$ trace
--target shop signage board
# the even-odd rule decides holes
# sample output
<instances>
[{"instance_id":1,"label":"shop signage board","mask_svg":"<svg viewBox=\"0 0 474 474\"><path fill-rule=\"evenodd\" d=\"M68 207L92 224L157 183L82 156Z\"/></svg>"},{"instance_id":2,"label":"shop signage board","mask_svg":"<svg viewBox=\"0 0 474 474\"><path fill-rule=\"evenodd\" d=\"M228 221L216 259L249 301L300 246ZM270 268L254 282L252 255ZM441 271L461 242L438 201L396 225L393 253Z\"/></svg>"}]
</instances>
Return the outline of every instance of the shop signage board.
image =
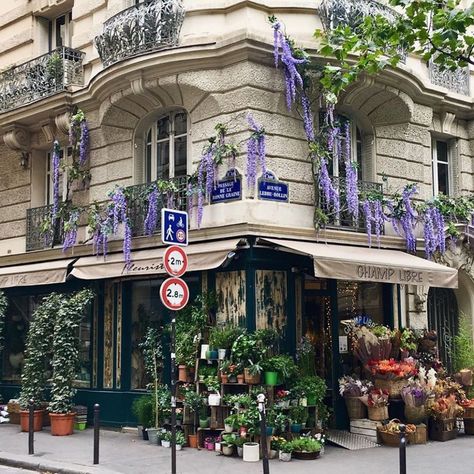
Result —
<instances>
[{"instance_id":1,"label":"shop signage board","mask_svg":"<svg viewBox=\"0 0 474 474\"><path fill-rule=\"evenodd\" d=\"M175 277L179 277L183 275L186 271L188 266L188 259L185 251L182 247L176 246L171 246L166 249L163 258L164 267L167 273L171 276Z\"/></svg>"},{"instance_id":2,"label":"shop signage board","mask_svg":"<svg viewBox=\"0 0 474 474\"><path fill-rule=\"evenodd\" d=\"M184 211L162 208L161 213L161 239L164 244L183 246L188 246L188 213Z\"/></svg>"},{"instance_id":3,"label":"shop signage board","mask_svg":"<svg viewBox=\"0 0 474 474\"><path fill-rule=\"evenodd\" d=\"M218 181L211 192L210 199L211 204L216 204L216 203L233 201L242 199L242 182L241 177L236 170L230 169L226 174L223 179Z\"/></svg>"},{"instance_id":4,"label":"shop signage board","mask_svg":"<svg viewBox=\"0 0 474 474\"><path fill-rule=\"evenodd\" d=\"M165 280L160 287L160 298L164 306L171 311L178 311L184 308L187 304L189 300L189 290L185 281L180 278L172 277Z\"/></svg>"},{"instance_id":5,"label":"shop signage board","mask_svg":"<svg viewBox=\"0 0 474 474\"><path fill-rule=\"evenodd\" d=\"M266 200L280 202L288 202L289 198L289 185L286 183L280 181L276 178L275 174L268 170L258 181L258 198L261 200Z\"/></svg>"}]
</instances>

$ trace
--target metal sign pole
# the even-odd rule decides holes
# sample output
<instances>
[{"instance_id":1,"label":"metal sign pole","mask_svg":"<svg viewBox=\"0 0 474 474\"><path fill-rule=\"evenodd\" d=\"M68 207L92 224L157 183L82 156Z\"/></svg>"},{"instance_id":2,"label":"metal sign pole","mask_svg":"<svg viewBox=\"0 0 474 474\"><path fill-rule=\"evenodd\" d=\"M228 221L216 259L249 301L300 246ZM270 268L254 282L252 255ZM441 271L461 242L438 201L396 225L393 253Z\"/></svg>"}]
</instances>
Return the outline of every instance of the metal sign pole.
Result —
<instances>
[{"instance_id":1,"label":"metal sign pole","mask_svg":"<svg viewBox=\"0 0 474 474\"><path fill-rule=\"evenodd\" d=\"M176 382L177 384L176 375L176 313L172 312L171 331L171 393L172 391L171 400L171 432L172 436L171 443L171 474L176 474Z\"/></svg>"},{"instance_id":2,"label":"metal sign pole","mask_svg":"<svg viewBox=\"0 0 474 474\"><path fill-rule=\"evenodd\" d=\"M264 394L259 394L257 397L259 414L260 418L260 431L262 447L262 452L263 474L269 474L269 467L268 452L266 432L266 424L265 401L266 399Z\"/></svg>"},{"instance_id":3,"label":"metal sign pole","mask_svg":"<svg viewBox=\"0 0 474 474\"><path fill-rule=\"evenodd\" d=\"M400 466L399 464L400 470L400 474L406 474L407 470L406 463L406 425L402 424L400 424L400 437L399 454Z\"/></svg>"}]
</instances>

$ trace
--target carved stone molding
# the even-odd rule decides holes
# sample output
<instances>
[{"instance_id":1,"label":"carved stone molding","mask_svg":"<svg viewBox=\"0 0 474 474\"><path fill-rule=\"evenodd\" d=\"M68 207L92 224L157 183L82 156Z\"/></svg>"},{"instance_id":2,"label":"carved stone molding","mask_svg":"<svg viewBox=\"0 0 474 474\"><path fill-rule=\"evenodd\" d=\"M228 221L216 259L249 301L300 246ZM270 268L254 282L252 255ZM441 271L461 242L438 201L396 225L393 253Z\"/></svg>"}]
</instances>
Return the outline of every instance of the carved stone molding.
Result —
<instances>
[{"instance_id":1,"label":"carved stone molding","mask_svg":"<svg viewBox=\"0 0 474 474\"><path fill-rule=\"evenodd\" d=\"M414 304L414 310L419 313L425 313L427 310L427 303L429 288L425 286L413 286Z\"/></svg>"},{"instance_id":2,"label":"carved stone molding","mask_svg":"<svg viewBox=\"0 0 474 474\"><path fill-rule=\"evenodd\" d=\"M30 143L31 139L29 131L24 127L17 125L13 125L3 133L3 139L6 146L16 151L29 151L30 147Z\"/></svg>"},{"instance_id":3,"label":"carved stone molding","mask_svg":"<svg viewBox=\"0 0 474 474\"><path fill-rule=\"evenodd\" d=\"M455 131L453 126L456 116L453 114L448 112L444 112L441 116L441 131L446 134L455 135Z\"/></svg>"},{"instance_id":4,"label":"carved stone molding","mask_svg":"<svg viewBox=\"0 0 474 474\"><path fill-rule=\"evenodd\" d=\"M70 124L71 116L70 112L66 112L56 116L54 120L58 131L62 132L62 133L67 135L69 132L69 128Z\"/></svg>"},{"instance_id":5,"label":"carved stone molding","mask_svg":"<svg viewBox=\"0 0 474 474\"><path fill-rule=\"evenodd\" d=\"M51 143L54 139L54 129L53 124L49 121L48 121L40 125L44 136L47 143Z\"/></svg>"},{"instance_id":6,"label":"carved stone molding","mask_svg":"<svg viewBox=\"0 0 474 474\"><path fill-rule=\"evenodd\" d=\"M465 271L472 281L474 282L474 255L470 240L466 237L465 239L458 239L457 243L449 245L443 255L437 258L438 262L455 269Z\"/></svg>"}]
</instances>

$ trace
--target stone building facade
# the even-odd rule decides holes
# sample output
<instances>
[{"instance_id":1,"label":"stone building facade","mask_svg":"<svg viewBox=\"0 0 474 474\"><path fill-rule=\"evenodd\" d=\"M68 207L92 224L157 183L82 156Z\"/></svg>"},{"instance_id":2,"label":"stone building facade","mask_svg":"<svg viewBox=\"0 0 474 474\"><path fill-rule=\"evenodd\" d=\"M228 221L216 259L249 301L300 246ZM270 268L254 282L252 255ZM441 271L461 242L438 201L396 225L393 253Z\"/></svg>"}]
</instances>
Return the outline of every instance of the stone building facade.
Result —
<instances>
[{"instance_id":1,"label":"stone building facade","mask_svg":"<svg viewBox=\"0 0 474 474\"><path fill-rule=\"evenodd\" d=\"M218 319L240 323L251 329L275 324L284 334L290 351L305 331L305 318L310 312L336 313L350 293L363 307L353 310L380 313L379 321L421 329L430 326L437 317L429 318L429 285L380 284L359 287L346 282L338 289L338 278L318 279L312 270L313 250L301 251L284 241L321 243L367 248L366 234L338 224L316 232L314 227L315 187L301 116L286 110L283 73L273 65L273 34L267 17L277 15L292 38L314 56L314 30L329 26L334 19L320 12L347 11L343 21L352 22L351 13L364 13L367 3L391 14L373 2L341 0L212 0L151 0L26 0L0 5L0 156L0 282L14 298L33 298L19 308L17 317L26 326L37 297L54 289L93 285L99 294L89 326L84 327L86 360L80 394L86 402L116 397L116 406L126 409L142 382L136 353L141 311L153 314L160 274L138 273L141 277L124 274L95 259L83 218L76 247L63 255L61 245L45 248L39 229L50 204L50 154L55 138L67 154L70 115L77 107L84 111L90 128L90 185L73 190L73 202L79 205L104 201L115 186L137 186L156 178L160 172L170 177L194 173L204 146L218 123L226 123L230 141L241 144L234 166L243 178L239 200L205 205L202 224L198 229L195 209L191 221L190 243L201 245L194 253L216 260L211 265L196 264L189 277L191 290L216 289L219 298ZM451 195L470 194L474 188L473 148L474 130L470 71L442 72L411 54L399 68L387 70L381 76L364 78L343 95L337 112L353 122L354 152L360 162L360 180L396 189L410 182L418 182L420 199L426 199L444 188ZM256 190L247 186L245 141L250 133L246 117L249 111L267 132L267 167L279 181L288 184L288 203L259 199ZM465 236L444 258L443 263L459 271L459 288L438 291L461 311L473 315L473 270L468 228L462 230ZM145 237L139 233L132 241L133 254L148 261L161 247L160 236ZM8 354L4 354L4 388L14 394L18 378ZM403 252L405 243L387 226L380 248ZM110 423L130 422L128 414L117 415L112 409L104 415ZM155 158L164 145L172 160L162 169ZM121 239L110 242L110 258L120 262ZM331 348L338 352L338 327L332 328ZM59 57L61 76L51 80L51 69ZM160 121L165 118L171 129L162 141ZM150 17L158 21L160 34L146 23ZM219 167L219 179L225 178L226 166ZM10 349L13 356L21 354L21 347ZM335 366L327 378L337 377ZM7 364L13 377L5 377Z\"/></svg>"}]
</instances>

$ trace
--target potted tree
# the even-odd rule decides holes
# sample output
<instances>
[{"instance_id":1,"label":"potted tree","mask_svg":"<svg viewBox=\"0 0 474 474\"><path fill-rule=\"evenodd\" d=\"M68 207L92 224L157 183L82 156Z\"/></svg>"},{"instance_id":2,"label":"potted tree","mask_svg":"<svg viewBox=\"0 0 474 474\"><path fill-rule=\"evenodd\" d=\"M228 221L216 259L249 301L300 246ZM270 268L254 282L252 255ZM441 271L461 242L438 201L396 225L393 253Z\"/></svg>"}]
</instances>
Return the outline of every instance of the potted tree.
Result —
<instances>
[{"instance_id":1,"label":"potted tree","mask_svg":"<svg viewBox=\"0 0 474 474\"><path fill-rule=\"evenodd\" d=\"M44 390L46 385L48 373L45 369L45 362L47 357L51 354L52 342L52 338L54 327L54 320L61 306L61 295L54 293L43 299L41 304L36 310L29 329L26 345L26 354L25 361L21 377L20 412L21 427L22 431L28 431L28 405L31 398L34 402L34 431L38 431L42 429L44 411L40 402L44 399Z\"/></svg>"},{"instance_id":2,"label":"potted tree","mask_svg":"<svg viewBox=\"0 0 474 474\"><path fill-rule=\"evenodd\" d=\"M153 444L157 444L158 440L159 417L160 407L159 392L162 368L163 368L163 355L161 337L159 329L148 327L144 339L140 346L143 352L144 360L145 370L151 381L148 385L148 390L151 391L154 403L154 426L149 426L147 429L149 441Z\"/></svg>"},{"instance_id":3,"label":"potted tree","mask_svg":"<svg viewBox=\"0 0 474 474\"><path fill-rule=\"evenodd\" d=\"M154 398L150 395L145 395L137 398L133 401L132 408L132 412L136 417L139 423L138 428L138 433L144 440L148 440L148 434L147 429L151 427L154 421Z\"/></svg>"},{"instance_id":4,"label":"potted tree","mask_svg":"<svg viewBox=\"0 0 474 474\"><path fill-rule=\"evenodd\" d=\"M76 390L73 386L79 359L79 325L87 308L94 297L94 293L87 288L69 296L63 296L55 318L53 334L53 354L52 365L53 371L51 389L51 399L49 406L51 425L51 434L59 436L69 435L73 433L75 413L72 412L72 403Z\"/></svg>"},{"instance_id":5,"label":"potted tree","mask_svg":"<svg viewBox=\"0 0 474 474\"><path fill-rule=\"evenodd\" d=\"M189 447L194 448L198 447L197 433L198 421L199 412L203 406L203 400L200 394L195 391L191 389L187 389L185 393L184 401L184 405L188 407L193 413L193 434L188 435L188 441ZM207 422L207 416L206 419Z\"/></svg>"}]
</instances>

